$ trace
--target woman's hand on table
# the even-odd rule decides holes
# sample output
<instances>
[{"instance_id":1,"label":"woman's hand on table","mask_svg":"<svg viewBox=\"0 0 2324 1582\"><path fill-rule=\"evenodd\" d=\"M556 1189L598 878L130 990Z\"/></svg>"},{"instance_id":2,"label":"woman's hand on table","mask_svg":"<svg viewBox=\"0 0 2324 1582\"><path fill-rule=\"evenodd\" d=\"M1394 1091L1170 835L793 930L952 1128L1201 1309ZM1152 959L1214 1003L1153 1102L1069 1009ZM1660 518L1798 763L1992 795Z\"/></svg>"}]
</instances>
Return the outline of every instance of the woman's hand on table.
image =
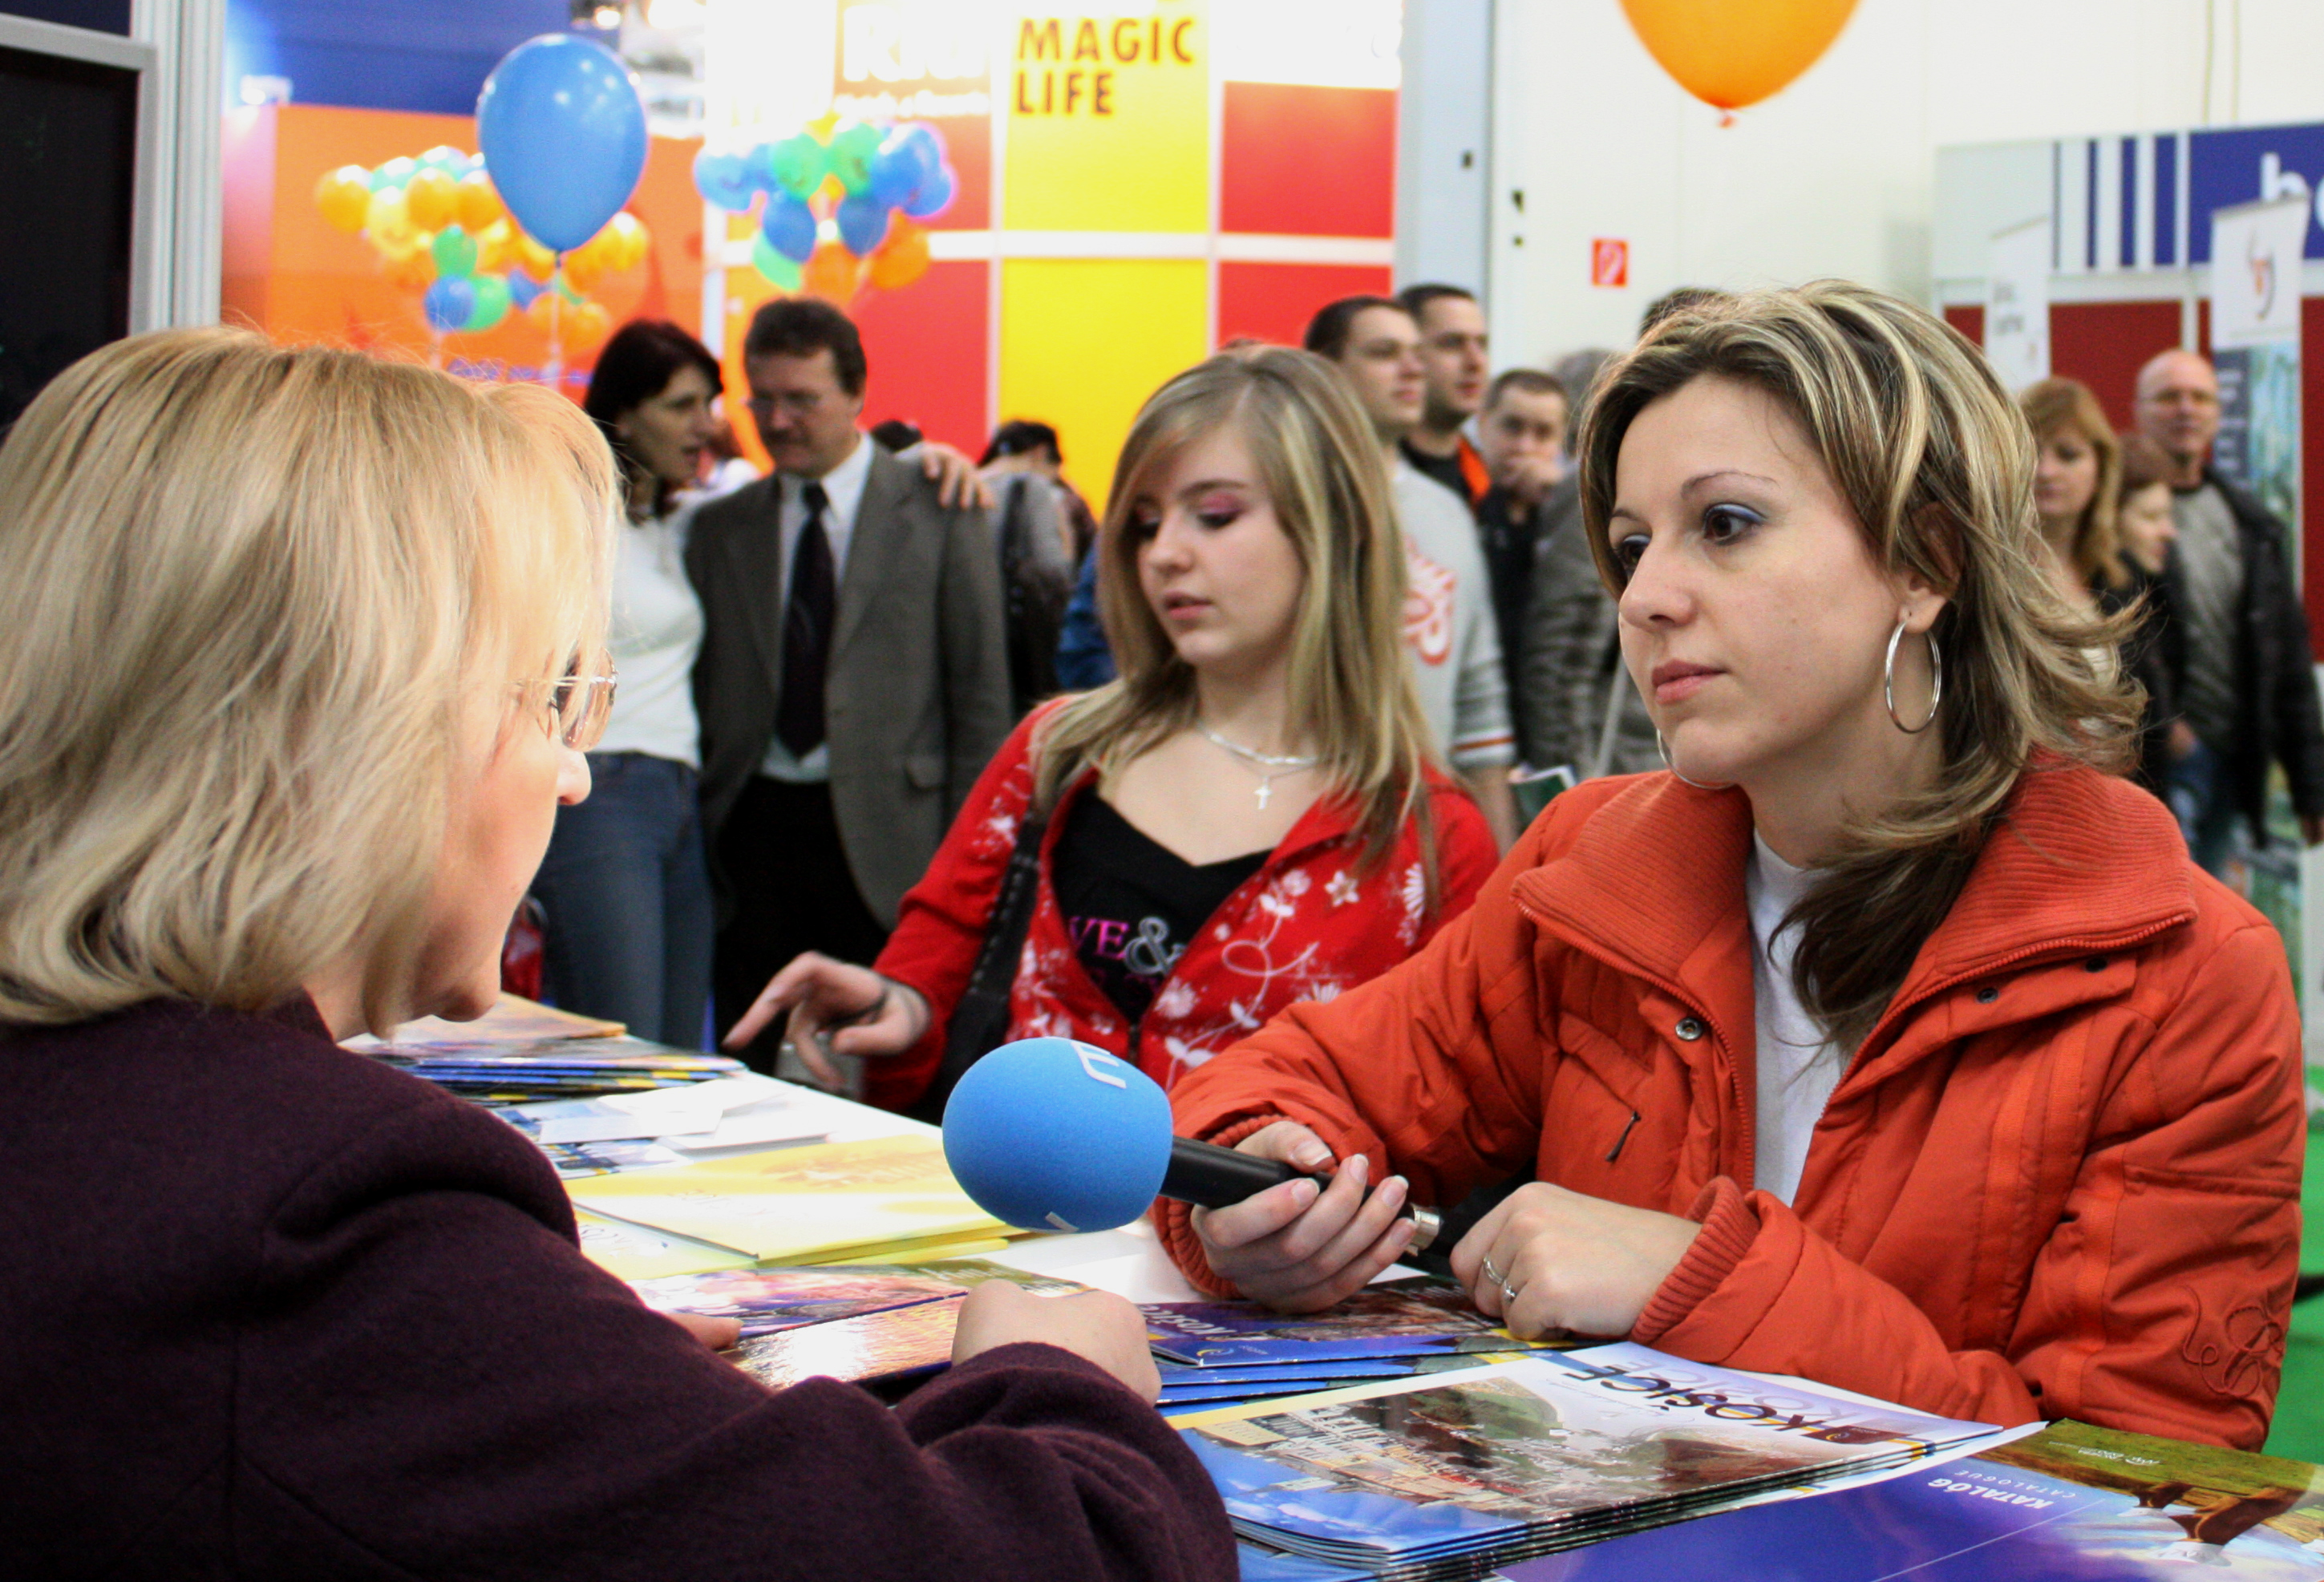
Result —
<instances>
[{"instance_id":1,"label":"woman's hand on table","mask_svg":"<svg viewBox=\"0 0 2324 1582\"><path fill-rule=\"evenodd\" d=\"M1627 1334L1698 1236L1702 1226L1689 1219L1579 1194L1545 1182L1533 1182L1506 1199L1464 1237L1450 1255L1454 1276L1471 1289L1478 1307L1521 1338L1531 1338L1552 1332L1617 1337Z\"/></svg>"},{"instance_id":2,"label":"woman's hand on table","mask_svg":"<svg viewBox=\"0 0 2324 1582\"><path fill-rule=\"evenodd\" d=\"M724 1351L740 1344L741 1325L734 1318L703 1315L687 1312L664 1311L662 1315L679 1326L702 1345L714 1351Z\"/></svg>"},{"instance_id":3,"label":"woman's hand on table","mask_svg":"<svg viewBox=\"0 0 2324 1582\"><path fill-rule=\"evenodd\" d=\"M842 1080L826 1057L832 1053L866 1057L894 1056L910 1048L923 1036L931 1017L927 1004L917 991L865 968L807 952L779 971L724 1039L722 1046L732 1051L748 1046L779 1015L788 1015L785 1037L816 1080L836 1089Z\"/></svg>"},{"instance_id":4,"label":"woman's hand on table","mask_svg":"<svg viewBox=\"0 0 2324 1582\"><path fill-rule=\"evenodd\" d=\"M1244 1295L1279 1311L1299 1312L1324 1310L1358 1291L1403 1255L1415 1228L1405 1213L1407 1189L1402 1178L1392 1178L1366 1198L1371 1164L1360 1154L1341 1163L1326 1185L1304 1178L1278 1184L1228 1208L1194 1210L1190 1221L1213 1270L1235 1283ZM1285 1120L1268 1127L1238 1143L1237 1151L1314 1172L1332 1166L1331 1151L1311 1129Z\"/></svg>"},{"instance_id":5,"label":"woman's hand on table","mask_svg":"<svg viewBox=\"0 0 2324 1582\"><path fill-rule=\"evenodd\" d=\"M961 1303L952 1354L955 1365L1003 1345L1031 1342L1056 1346L1097 1365L1149 1403L1158 1399L1161 1383L1150 1352L1144 1317L1128 1301L1109 1292L1093 1291L1064 1296L1039 1296L1005 1280L993 1279L976 1285Z\"/></svg>"}]
</instances>

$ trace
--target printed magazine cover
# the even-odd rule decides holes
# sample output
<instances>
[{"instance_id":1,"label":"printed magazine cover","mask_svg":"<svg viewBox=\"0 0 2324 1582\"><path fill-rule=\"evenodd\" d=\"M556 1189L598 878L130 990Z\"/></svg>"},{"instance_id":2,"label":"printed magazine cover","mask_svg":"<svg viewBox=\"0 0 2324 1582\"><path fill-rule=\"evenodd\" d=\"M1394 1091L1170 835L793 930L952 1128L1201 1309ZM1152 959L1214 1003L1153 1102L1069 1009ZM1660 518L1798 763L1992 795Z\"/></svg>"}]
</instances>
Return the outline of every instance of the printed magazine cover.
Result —
<instances>
[{"instance_id":1,"label":"printed magazine cover","mask_svg":"<svg viewBox=\"0 0 2324 1582\"><path fill-rule=\"evenodd\" d=\"M1078 1283L1031 1273L980 1259L962 1259L923 1265L896 1265L879 1271L885 1274L946 1282L957 1294L796 1328L746 1340L728 1355L739 1368L771 1388L780 1388L811 1376L828 1376L844 1381L869 1382L936 1371L949 1364L958 1310L965 1290L992 1279L1005 1280L1039 1294L1069 1294L1089 1289Z\"/></svg>"},{"instance_id":2,"label":"printed magazine cover","mask_svg":"<svg viewBox=\"0 0 2324 1582\"><path fill-rule=\"evenodd\" d=\"M2061 1422L2027 1439L1886 1482L1736 1511L1508 1567L1508 1582L1614 1582L1645 1576L1671 1582L1734 1576L1738 1556L1780 1555L1795 1582L1870 1582L1909 1575L1914 1582L2125 1582L2218 1575L2261 1582L2314 1582L2324 1574L2324 1486L2314 1465Z\"/></svg>"},{"instance_id":3,"label":"printed magazine cover","mask_svg":"<svg viewBox=\"0 0 2324 1582\"><path fill-rule=\"evenodd\" d=\"M1521 1341L1477 1311L1466 1290L1449 1283L1432 1280L1371 1286L1323 1313L1286 1315L1247 1301L1143 1303L1151 1346L1157 1357L1206 1368L1279 1362L1306 1364L1326 1360L1534 1349L1544 1343Z\"/></svg>"},{"instance_id":4,"label":"printed magazine cover","mask_svg":"<svg viewBox=\"0 0 2324 1582\"><path fill-rule=\"evenodd\" d=\"M1859 1404L1618 1344L1570 1354L1538 1354L1488 1368L1361 1386L1179 1419L1180 1431L1216 1480L1238 1533L1269 1546L1319 1559L1360 1561L1386 1577L1474 1574L1479 1560L1505 1561L1674 1518L1692 1506L1809 1480L1842 1468L1893 1465L1987 1431L1989 1426L1934 1418L1899 1407Z\"/></svg>"},{"instance_id":5,"label":"printed magazine cover","mask_svg":"<svg viewBox=\"0 0 2324 1582\"><path fill-rule=\"evenodd\" d=\"M632 1282L641 1301L654 1310L738 1319L744 1338L964 1294L965 1287L943 1279L890 1267L835 1265L808 1267L736 1269Z\"/></svg>"}]
</instances>

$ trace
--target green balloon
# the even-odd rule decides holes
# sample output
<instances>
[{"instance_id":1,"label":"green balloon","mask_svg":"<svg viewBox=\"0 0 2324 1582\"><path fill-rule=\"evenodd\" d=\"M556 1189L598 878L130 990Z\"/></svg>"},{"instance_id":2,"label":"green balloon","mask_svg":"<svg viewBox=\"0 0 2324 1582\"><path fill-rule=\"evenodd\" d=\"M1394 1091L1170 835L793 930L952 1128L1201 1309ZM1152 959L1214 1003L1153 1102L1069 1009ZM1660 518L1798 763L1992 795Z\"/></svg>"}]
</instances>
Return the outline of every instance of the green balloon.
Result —
<instances>
[{"instance_id":1,"label":"green balloon","mask_svg":"<svg viewBox=\"0 0 2324 1582\"><path fill-rule=\"evenodd\" d=\"M495 274L485 274L473 280L474 306L463 327L466 332L479 333L493 328L507 315L512 306L512 297L505 277Z\"/></svg>"},{"instance_id":2,"label":"green balloon","mask_svg":"<svg viewBox=\"0 0 2324 1582\"><path fill-rule=\"evenodd\" d=\"M829 150L830 170L851 196L862 193L869 184L871 164L884 140L879 128L858 123L835 134Z\"/></svg>"},{"instance_id":3,"label":"green balloon","mask_svg":"<svg viewBox=\"0 0 2324 1582\"><path fill-rule=\"evenodd\" d=\"M426 166L445 170L456 177L466 173L468 155L448 145L438 145L424 152L419 158L419 162Z\"/></svg>"},{"instance_id":4,"label":"green balloon","mask_svg":"<svg viewBox=\"0 0 2324 1582\"><path fill-rule=\"evenodd\" d=\"M780 189L802 200L810 197L823 181L828 170L828 150L810 134L802 132L767 147L767 172Z\"/></svg>"},{"instance_id":5,"label":"green balloon","mask_svg":"<svg viewBox=\"0 0 2324 1582\"><path fill-rule=\"evenodd\" d=\"M391 188L401 189L420 167L418 161L409 157L399 156L384 162L373 172L370 183L372 190L376 191Z\"/></svg>"},{"instance_id":6,"label":"green balloon","mask_svg":"<svg viewBox=\"0 0 2324 1582\"><path fill-rule=\"evenodd\" d=\"M474 273L478 255L476 241L456 224L447 226L436 235L431 251L439 278L466 278Z\"/></svg>"},{"instance_id":7,"label":"green balloon","mask_svg":"<svg viewBox=\"0 0 2324 1582\"><path fill-rule=\"evenodd\" d=\"M762 234L755 236L752 247L752 263L761 274L779 289L788 291L798 291L802 281L801 265L771 247Z\"/></svg>"}]
</instances>

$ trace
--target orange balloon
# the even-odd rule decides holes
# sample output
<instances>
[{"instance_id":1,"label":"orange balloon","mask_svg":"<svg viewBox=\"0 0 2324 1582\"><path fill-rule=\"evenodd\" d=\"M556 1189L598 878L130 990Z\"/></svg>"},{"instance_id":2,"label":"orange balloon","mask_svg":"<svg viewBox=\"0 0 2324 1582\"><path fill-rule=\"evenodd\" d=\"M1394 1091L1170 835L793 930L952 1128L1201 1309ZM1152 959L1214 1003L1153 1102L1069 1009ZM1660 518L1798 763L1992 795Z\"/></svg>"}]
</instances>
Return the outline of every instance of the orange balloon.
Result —
<instances>
[{"instance_id":1,"label":"orange balloon","mask_svg":"<svg viewBox=\"0 0 2324 1582\"><path fill-rule=\"evenodd\" d=\"M471 235L480 234L505 216L505 210L488 176L484 171L474 171L459 179L456 189L456 221Z\"/></svg>"},{"instance_id":2,"label":"orange balloon","mask_svg":"<svg viewBox=\"0 0 2324 1582\"><path fill-rule=\"evenodd\" d=\"M430 249L419 247L397 255L386 256L383 262L383 272L390 282L400 290L410 291L423 291L435 281L437 271Z\"/></svg>"},{"instance_id":3,"label":"orange balloon","mask_svg":"<svg viewBox=\"0 0 2324 1582\"><path fill-rule=\"evenodd\" d=\"M624 211L616 213L600 235L608 248L608 268L614 272L621 272L635 267L643 261L650 247L650 238L644 225L632 214Z\"/></svg>"},{"instance_id":4,"label":"orange balloon","mask_svg":"<svg viewBox=\"0 0 2324 1582\"><path fill-rule=\"evenodd\" d=\"M600 255L594 253L586 245L565 256L562 266L565 279L576 293L586 295L595 288L604 271Z\"/></svg>"},{"instance_id":5,"label":"orange balloon","mask_svg":"<svg viewBox=\"0 0 2324 1582\"><path fill-rule=\"evenodd\" d=\"M556 295L555 291L545 291L534 298L525 309L525 317L545 333L549 329L554 313L560 325L571 318L572 304L565 303L561 314L553 300Z\"/></svg>"},{"instance_id":6,"label":"orange balloon","mask_svg":"<svg viewBox=\"0 0 2324 1582\"><path fill-rule=\"evenodd\" d=\"M1659 63L1686 90L1714 107L1729 111L1764 100L1794 81L1821 57L1839 35L1855 7L1856 0L1622 0L1623 8L1642 42Z\"/></svg>"},{"instance_id":7,"label":"orange balloon","mask_svg":"<svg viewBox=\"0 0 2324 1582\"><path fill-rule=\"evenodd\" d=\"M839 242L825 242L818 245L801 271L801 290L843 307L854 297L860 277L859 262Z\"/></svg>"},{"instance_id":8,"label":"orange balloon","mask_svg":"<svg viewBox=\"0 0 2324 1582\"><path fill-rule=\"evenodd\" d=\"M478 247L477 271L487 273L498 273L507 269L514 260L515 249L514 239L509 221L494 220L475 234Z\"/></svg>"},{"instance_id":9,"label":"orange balloon","mask_svg":"<svg viewBox=\"0 0 2324 1582\"><path fill-rule=\"evenodd\" d=\"M457 187L452 176L441 170L429 166L416 172L403 189L408 212L414 225L422 231L435 232L458 220Z\"/></svg>"},{"instance_id":10,"label":"orange balloon","mask_svg":"<svg viewBox=\"0 0 2324 1582\"><path fill-rule=\"evenodd\" d=\"M870 258L868 274L869 282L878 290L893 290L910 285L927 273L930 264L930 247L926 229L899 215L884 244Z\"/></svg>"},{"instance_id":11,"label":"orange balloon","mask_svg":"<svg viewBox=\"0 0 2324 1582\"><path fill-rule=\"evenodd\" d=\"M515 237L515 255L521 266L536 281L546 282L555 271L557 262L555 254L528 234L519 231Z\"/></svg>"},{"instance_id":12,"label":"orange balloon","mask_svg":"<svg viewBox=\"0 0 2324 1582\"><path fill-rule=\"evenodd\" d=\"M564 340L567 350L583 353L595 349L609 338L612 327L608 312L602 305L590 300L572 307L565 317Z\"/></svg>"},{"instance_id":13,"label":"orange balloon","mask_svg":"<svg viewBox=\"0 0 2324 1582\"><path fill-rule=\"evenodd\" d=\"M364 167L350 164L327 173L318 183L314 200L328 224L352 235L364 229L370 206L369 173Z\"/></svg>"}]
</instances>

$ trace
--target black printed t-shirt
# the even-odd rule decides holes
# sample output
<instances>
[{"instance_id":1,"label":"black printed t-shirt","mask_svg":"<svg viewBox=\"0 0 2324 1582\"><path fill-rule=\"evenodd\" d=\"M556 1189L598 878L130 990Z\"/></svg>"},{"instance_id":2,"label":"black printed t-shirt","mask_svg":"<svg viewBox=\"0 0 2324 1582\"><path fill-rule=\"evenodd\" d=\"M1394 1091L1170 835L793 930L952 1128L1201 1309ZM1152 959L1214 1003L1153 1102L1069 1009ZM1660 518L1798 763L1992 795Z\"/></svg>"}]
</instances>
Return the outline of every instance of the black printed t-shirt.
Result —
<instances>
[{"instance_id":1,"label":"black printed t-shirt","mask_svg":"<svg viewBox=\"0 0 2324 1582\"><path fill-rule=\"evenodd\" d=\"M1098 987L1133 1026L1141 1018L1188 943L1231 894L1262 868L1271 852L1266 850L1208 864L1191 864L1134 827L1093 790L1074 799L1052 850L1050 883L1082 964Z\"/></svg>"}]
</instances>

